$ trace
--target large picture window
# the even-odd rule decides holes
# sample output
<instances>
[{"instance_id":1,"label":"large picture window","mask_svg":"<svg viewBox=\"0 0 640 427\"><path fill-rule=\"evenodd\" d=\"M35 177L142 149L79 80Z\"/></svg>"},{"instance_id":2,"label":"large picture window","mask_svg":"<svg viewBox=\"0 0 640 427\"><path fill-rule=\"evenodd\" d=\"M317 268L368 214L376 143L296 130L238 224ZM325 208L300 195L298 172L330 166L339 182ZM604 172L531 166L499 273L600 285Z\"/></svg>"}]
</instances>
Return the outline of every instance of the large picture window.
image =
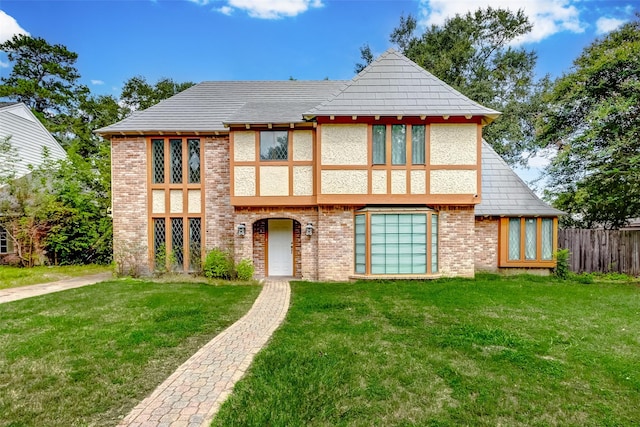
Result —
<instances>
[{"instance_id":1,"label":"large picture window","mask_svg":"<svg viewBox=\"0 0 640 427\"><path fill-rule=\"evenodd\" d=\"M369 208L359 211L355 216L355 234L354 238L355 262L354 269L356 274L377 275L422 275L438 273L438 215L432 211L384 211Z\"/></svg>"},{"instance_id":2,"label":"large picture window","mask_svg":"<svg viewBox=\"0 0 640 427\"><path fill-rule=\"evenodd\" d=\"M557 249L557 219L551 218L517 217L519 218L501 218L500 229L500 266L505 267L551 267L555 266L554 253Z\"/></svg>"}]
</instances>

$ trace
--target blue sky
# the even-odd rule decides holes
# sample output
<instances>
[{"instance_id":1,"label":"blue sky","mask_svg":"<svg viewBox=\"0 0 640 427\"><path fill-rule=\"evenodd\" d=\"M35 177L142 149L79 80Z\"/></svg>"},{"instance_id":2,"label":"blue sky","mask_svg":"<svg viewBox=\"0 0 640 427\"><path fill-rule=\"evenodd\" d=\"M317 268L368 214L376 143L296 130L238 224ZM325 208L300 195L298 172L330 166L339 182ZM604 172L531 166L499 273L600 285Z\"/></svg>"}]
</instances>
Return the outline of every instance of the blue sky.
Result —
<instances>
[{"instance_id":1,"label":"blue sky","mask_svg":"<svg viewBox=\"0 0 640 427\"><path fill-rule=\"evenodd\" d=\"M50 0L0 0L0 43L18 32L46 39L49 43L62 44L79 55L77 67L85 84L96 94L119 95L124 82L134 76L144 76L151 84L166 76L176 81L235 80L337 79L353 78L355 64L360 61L359 47L368 42L376 56L390 47L389 35L398 24L401 15L411 14L417 18L422 29L431 24L442 24L446 18L482 7L522 8L533 24L533 31L518 44L538 53L537 74L557 77L570 70L572 62L590 42L628 21L640 10L640 0L287 0L82 0L72 1ZM519 172L527 182L536 177L537 169L547 161L541 156L530 162L532 171ZM6 55L0 51L0 76L6 76L10 70Z\"/></svg>"},{"instance_id":2,"label":"blue sky","mask_svg":"<svg viewBox=\"0 0 640 427\"><path fill-rule=\"evenodd\" d=\"M640 9L640 0L398 0L202 0L70 1L0 0L0 42L17 32L25 32L65 46L80 55L77 64L83 81L93 92L118 95L124 81L138 74L152 83L165 76L178 81L228 80L309 79L348 79L354 76L354 64L360 60L359 47L368 42L376 55L391 47L389 36L403 14L413 14L423 25L440 24L449 16L489 5L496 6L523 7L535 26L533 32L521 45L539 52L537 74L562 75L582 49L600 35L633 18L634 12ZM6 55L0 52L0 76L10 72Z\"/></svg>"}]
</instances>

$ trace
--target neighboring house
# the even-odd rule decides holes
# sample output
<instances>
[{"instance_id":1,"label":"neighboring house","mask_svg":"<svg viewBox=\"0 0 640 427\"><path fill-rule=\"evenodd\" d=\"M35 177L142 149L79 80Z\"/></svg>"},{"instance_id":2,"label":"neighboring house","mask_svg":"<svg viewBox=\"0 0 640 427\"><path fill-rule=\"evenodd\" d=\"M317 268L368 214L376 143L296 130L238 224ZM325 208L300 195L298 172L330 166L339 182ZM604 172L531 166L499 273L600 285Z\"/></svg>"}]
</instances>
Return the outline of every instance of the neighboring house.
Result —
<instances>
[{"instance_id":1,"label":"neighboring house","mask_svg":"<svg viewBox=\"0 0 640 427\"><path fill-rule=\"evenodd\" d=\"M16 154L15 158L1 160L7 162L12 162L13 179L18 179L30 173L30 167L39 167L45 160L45 151L50 160L54 161L66 158L66 152L53 137L25 104L16 102L0 102L0 140L8 138ZM13 253L13 245L9 234L0 225L0 263L9 254ZM2 197L2 187L0 183L0 197ZM0 217L5 213L0 212Z\"/></svg>"},{"instance_id":2,"label":"neighboring house","mask_svg":"<svg viewBox=\"0 0 640 427\"><path fill-rule=\"evenodd\" d=\"M548 269L553 267L557 238L557 217L560 212L541 202L482 138L482 128L501 114L470 100L394 50L389 50L350 81L238 81L204 82L98 132L112 140L114 246L116 251L142 246L146 253L141 262L151 270L155 259L175 259L179 270L195 270L204 251L216 247L232 249L237 261L244 258L253 259L257 276L291 276L311 280L344 280L359 278L473 276L476 271L509 268Z\"/></svg>"}]
</instances>

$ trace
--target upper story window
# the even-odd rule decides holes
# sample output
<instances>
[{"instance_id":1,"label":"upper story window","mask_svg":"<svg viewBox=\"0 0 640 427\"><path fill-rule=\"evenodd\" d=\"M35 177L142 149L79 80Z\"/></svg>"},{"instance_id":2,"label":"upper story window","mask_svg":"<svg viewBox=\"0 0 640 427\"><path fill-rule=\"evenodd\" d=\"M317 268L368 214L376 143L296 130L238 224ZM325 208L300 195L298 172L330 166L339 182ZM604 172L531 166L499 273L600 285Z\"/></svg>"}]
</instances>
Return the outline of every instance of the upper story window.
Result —
<instances>
[{"instance_id":1,"label":"upper story window","mask_svg":"<svg viewBox=\"0 0 640 427\"><path fill-rule=\"evenodd\" d=\"M200 140L191 138L187 139L177 138L172 138L168 139L152 139L151 153L152 159L152 178L154 184L162 184L166 183L177 184L183 183L185 179L190 184L199 184L201 179ZM165 165L169 166L168 170Z\"/></svg>"},{"instance_id":2,"label":"upper story window","mask_svg":"<svg viewBox=\"0 0 640 427\"><path fill-rule=\"evenodd\" d=\"M284 161L288 160L288 131L260 131L260 160L267 161L271 160L276 161Z\"/></svg>"},{"instance_id":3,"label":"upper story window","mask_svg":"<svg viewBox=\"0 0 640 427\"><path fill-rule=\"evenodd\" d=\"M393 165L405 165L409 161L413 164L425 164L425 125L412 125L409 133L407 129L407 125L401 124L394 124L392 125L373 125L372 130L372 161L374 165L390 164ZM408 159L407 147L410 142L411 148L410 159ZM390 158L387 158L387 151L390 150Z\"/></svg>"}]
</instances>

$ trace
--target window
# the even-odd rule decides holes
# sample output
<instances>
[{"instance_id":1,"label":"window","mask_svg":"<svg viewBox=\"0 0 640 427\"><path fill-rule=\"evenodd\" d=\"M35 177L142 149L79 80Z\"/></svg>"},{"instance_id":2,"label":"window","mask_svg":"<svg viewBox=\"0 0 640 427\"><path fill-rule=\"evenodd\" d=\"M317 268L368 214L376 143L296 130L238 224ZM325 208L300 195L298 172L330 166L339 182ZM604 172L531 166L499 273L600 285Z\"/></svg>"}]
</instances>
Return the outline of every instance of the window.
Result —
<instances>
[{"instance_id":1,"label":"window","mask_svg":"<svg viewBox=\"0 0 640 427\"><path fill-rule=\"evenodd\" d=\"M11 249L10 239L7 232L4 228L0 227L0 254L2 254L9 253Z\"/></svg>"},{"instance_id":2,"label":"window","mask_svg":"<svg viewBox=\"0 0 640 427\"><path fill-rule=\"evenodd\" d=\"M355 260L354 270L358 274L385 275L421 275L437 273L438 269L438 215L434 212L429 212L404 211L395 213L391 211L383 212L372 209L365 209L358 212L355 216L355 234L354 238Z\"/></svg>"},{"instance_id":3,"label":"window","mask_svg":"<svg viewBox=\"0 0 640 427\"><path fill-rule=\"evenodd\" d=\"M551 218L541 218L525 217L523 218L502 218L500 229L500 266L527 267L525 266L553 267L555 263L553 254L557 247L557 219Z\"/></svg>"},{"instance_id":4,"label":"window","mask_svg":"<svg viewBox=\"0 0 640 427\"><path fill-rule=\"evenodd\" d=\"M260 131L260 159L268 161L271 160L276 160L284 161L288 160L288 131Z\"/></svg>"},{"instance_id":5,"label":"window","mask_svg":"<svg viewBox=\"0 0 640 427\"><path fill-rule=\"evenodd\" d=\"M149 206L151 213L149 219L150 234L149 243L151 260L157 270L170 269L176 271L197 271L201 265L203 225L203 202L204 198L202 158L203 148L200 138L176 137L154 138L150 139L149 164L150 195Z\"/></svg>"},{"instance_id":6,"label":"window","mask_svg":"<svg viewBox=\"0 0 640 427\"><path fill-rule=\"evenodd\" d=\"M425 125L412 125L409 133L407 129L407 125L401 124L389 125L390 129L390 142L389 146L391 151L390 161L391 165L403 165L407 164L407 154L408 138L411 137L411 163L415 165L425 164ZM387 164L387 125L372 125L372 163L375 165Z\"/></svg>"}]
</instances>

